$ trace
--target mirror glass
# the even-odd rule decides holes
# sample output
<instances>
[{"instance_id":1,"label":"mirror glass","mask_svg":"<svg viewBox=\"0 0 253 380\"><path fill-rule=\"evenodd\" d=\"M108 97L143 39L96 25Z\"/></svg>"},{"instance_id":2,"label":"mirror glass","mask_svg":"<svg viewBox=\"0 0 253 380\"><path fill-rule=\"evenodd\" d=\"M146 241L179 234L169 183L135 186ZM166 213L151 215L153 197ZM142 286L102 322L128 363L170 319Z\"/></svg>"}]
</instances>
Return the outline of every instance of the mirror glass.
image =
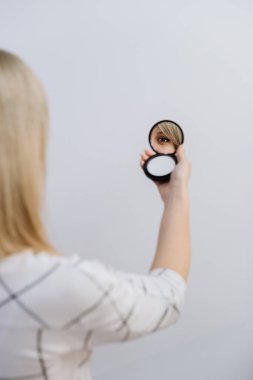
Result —
<instances>
[{"instance_id":1,"label":"mirror glass","mask_svg":"<svg viewBox=\"0 0 253 380\"><path fill-rule=\"evenodd\" d=\"M147 169L150 174L157 176L161 176L166 175L172 172L175 167L176 164L174 160L169 156L158 156L154 158L156 159L151 159L147 164Z\"/></svg>"},{"instance_id":2,"label":"mirror glass","mask_svg":"<svg viewBox=\"0 0 253 380\"><path fill-rule=\"evenodd\" d=\"M183 143L184 137L183 131L179 125L172 121L163 120L155 124L152 128L149 135L149 141L152 148L156 153L167 154L171 154L175 153L179 145Z\"/></svg>"}]
</instances>

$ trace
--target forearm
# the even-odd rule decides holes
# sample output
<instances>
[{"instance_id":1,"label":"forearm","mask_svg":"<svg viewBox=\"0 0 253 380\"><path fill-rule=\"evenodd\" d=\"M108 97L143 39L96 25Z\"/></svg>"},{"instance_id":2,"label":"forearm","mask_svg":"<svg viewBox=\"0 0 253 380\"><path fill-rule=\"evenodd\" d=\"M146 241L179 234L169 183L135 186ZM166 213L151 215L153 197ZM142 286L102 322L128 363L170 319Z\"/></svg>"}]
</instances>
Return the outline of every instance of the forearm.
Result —
<instances>
[{"instance_id":1,"label":"forearm","mask_svg":"<svg viewBox=\"0 0 253 380\"><path fill-rule=\"evenodd\" d=\"M170 197L164 206L164 208L161 220L155 256L152 264L151 269L162 267L172 269L180 273L185 280L187 279L190 266L191 254L191 248L190 225L189 217L190 211L189 200L189 196L187 187L175 187L171 189Z\"/></svg>"}]
</instances>

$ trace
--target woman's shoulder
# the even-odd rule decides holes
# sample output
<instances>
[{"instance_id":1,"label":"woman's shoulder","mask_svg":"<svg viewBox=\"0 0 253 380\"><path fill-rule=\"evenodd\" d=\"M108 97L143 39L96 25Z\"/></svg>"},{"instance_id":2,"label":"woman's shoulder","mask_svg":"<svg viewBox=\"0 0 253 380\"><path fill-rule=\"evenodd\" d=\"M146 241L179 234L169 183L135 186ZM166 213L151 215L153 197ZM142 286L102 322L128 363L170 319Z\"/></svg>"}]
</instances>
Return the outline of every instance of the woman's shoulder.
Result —
<instances>
[{"instance_id":1,"label":"woman's shoulder","mask_svg":"<svg viewBox=\"0 0 253 380\"><path fill-rule=\"evenodd\" d=\"M96 280L100 280L105 283L111 282L111 273L105 264L98 259L94 258L87 258L77 253L73 253L68 255L61 254L57 255L53 255L46 251L36 252L36 253L31 250L28 250L13 254L5 258L0 260L0 285L4 282L12 289L30 288L32 284L39 285L41 289L43 286L50 287L53 291L66 293L70 294L74 292L77 297L83 287L90 287Z\"/></svg>"},{"instance_id":2,"label":"woman's shoulder","mask_svg":"<svg viewBox=\"0 0 253 380\"><path fill-rule=\"evenodd\" d=\"M60 255L53 255L48 252L44 251L35 252L32 250L28 249L23 251L14 253L1 259L0 260L0 270L7 270L16 267L20 267L24 268L28 266L39 265L44 266L42 265L53 263L69 263L77 261L79 256L75 254L68 256Z\"/></svg>"},{"instance_id":3,"label":"woman's shoulder","mask_svg":"<svg viewBox=\"0 0 253 380\"><path fill-rule=\"evenodd\" d=\"M18 317L19 323L25 325L30 324L32 318L37 323L42 321L44 326L50 326L53 328L66 328L76 324L86 312L94 304L94 300L100 300L102 291L100 288L99 283L107 284L110 280L110 276L103 265L98 259L86 258L76 253L68 255L51 255L47 252L41 252L35 253L31 251L24 251L0 260L0 304L9 304L13 299L13 303L17 305ZM4 311L9 309L1 308Z\"/></svg>"},{"instance_id":4,"label":"woman's shoulder","mask_svg":"<svg viewBox=\"0 0 253 380\"><path fill-rule=\"evenodd\" d=\"M97 258L88 258L76 253L72 253L67 255L61 254L53 255L46 251L35 252L32 250L28 249L23 251L12 254L0 260L0 274L5 275L17 273L25 275L25 274L30 272L37 273L60 268L62 273L69 273L75 274L76 271L90 273L97 273L97 275L102 272L108 272L108 265Z\"/></svg>"},{"instance_id":5,"label":"woman's shoulder","mask_svg":"<svg viewBox=\"0 0 253 380\"><path fill-rule=\"evenodd\" d=\"M77 265L82 262L87 262L87 264L91 263L97 260L92 258L85 258L81 255L77 253L73 253L68 255L60 254L50 254L50 252L44 251L34 252L31 248L23 251L14 253L10 255L0 259L0 269L5 269L13 267L22 265L23 267L27 265L41 265L53 263L57 263L65 265Z\"/></svg>"}]
</instances>

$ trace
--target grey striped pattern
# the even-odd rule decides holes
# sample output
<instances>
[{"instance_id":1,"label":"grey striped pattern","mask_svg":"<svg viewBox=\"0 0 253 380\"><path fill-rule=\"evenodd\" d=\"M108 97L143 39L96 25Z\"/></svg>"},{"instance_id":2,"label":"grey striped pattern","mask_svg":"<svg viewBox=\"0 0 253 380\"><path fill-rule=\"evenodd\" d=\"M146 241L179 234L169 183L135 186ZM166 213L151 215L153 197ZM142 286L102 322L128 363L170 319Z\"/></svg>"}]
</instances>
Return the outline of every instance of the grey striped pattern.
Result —
<instances>
[{"instance_id":1,"label":"grey striped pattern","mask_svg":"<svg viewBox=\"0 0 253 380\"><path fill-rule=\"evenodd\" d=\"M54 365L51 355L56 358L60 358L69 341L69 347L64 359L64 365L76 372L76 380L80 378L85 379L82 374L84 368L88 370L93 348L97 345L107 342L126 341L150 334L175 322L182 308L186 284L179 274L165 268L158 268L144 275L116 270L108 264L97 259L89 260L77 255L69 257L52 257L45 253L37 256L29 252L16 255L11 262L11 270L16 269L16 277L8 275L8 266L0 266L0 338L3 331L7 344L0 344L0 380L30 380L34 379L51 380L50 370ZM27 352L33 352L32 359L25 357L23 366L19 363L12 362L11 357L19 354L19 350ZM21 344L16 335L12 335L12 329L8 330L8 326L15 328L15 320L20 322L20 327L18 331L22 336ZM71 352L75 352L80 345L78 360L74 361ZM65 376L64 367L58 377L62 380L68 380ZM33 281L28 280L31 273L40 273ZM9 360L12 365L7 368L3 359ZM13 320L8 320L9 315L14 315ZM8 345L8 341L13 339L13 344ZM17 285L13 279L17 277ZM19 283L24 284L17 289ZM11 346L13 351L7 351ZM21 256L25 262L20 260Z\"/></svg>"}]
</instances>

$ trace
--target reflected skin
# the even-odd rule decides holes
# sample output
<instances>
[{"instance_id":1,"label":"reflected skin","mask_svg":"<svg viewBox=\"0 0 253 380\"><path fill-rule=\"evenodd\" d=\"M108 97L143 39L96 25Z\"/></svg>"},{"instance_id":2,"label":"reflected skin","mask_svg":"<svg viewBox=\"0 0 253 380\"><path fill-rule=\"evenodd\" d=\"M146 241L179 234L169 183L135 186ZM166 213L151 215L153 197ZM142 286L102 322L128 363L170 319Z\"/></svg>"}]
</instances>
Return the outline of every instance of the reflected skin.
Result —
<instances>
[{"instance_id":1,"label":"reflected skin","mask_svg":"<svg viewBox=\"0 0 253 380\"><path fill-rule=\"evenodd\" d=\"M151 134L151 139L150 137L152 147L156 152L164 154L169 154L174 153L176 152L176 148L175 144L170 141L164 134L160 129L158 125L157 127L154 128Z\"/></svg>"}]
</instances>

